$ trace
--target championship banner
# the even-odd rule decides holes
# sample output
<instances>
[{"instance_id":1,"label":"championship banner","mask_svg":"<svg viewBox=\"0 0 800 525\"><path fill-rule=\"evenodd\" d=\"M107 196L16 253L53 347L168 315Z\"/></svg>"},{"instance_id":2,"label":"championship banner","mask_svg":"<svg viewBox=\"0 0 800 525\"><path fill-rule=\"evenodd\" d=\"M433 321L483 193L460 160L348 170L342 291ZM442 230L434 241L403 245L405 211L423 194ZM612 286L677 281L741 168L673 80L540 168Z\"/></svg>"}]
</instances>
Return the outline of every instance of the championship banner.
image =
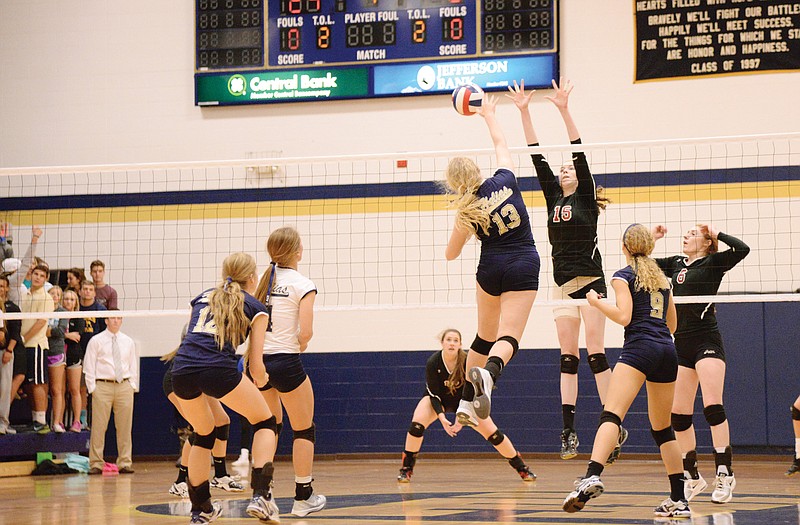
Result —
<instances>
[{"instance_id":1,"label":"championship banner","mask_svg":"<svg viewBox=\"0 0 800 525\"><path fill-rule=\"evenodd\" d=\"M635 81L778 71L800 70L800 1L752 0L634 0L636 58Z\"/></svg>"}]
</instances>

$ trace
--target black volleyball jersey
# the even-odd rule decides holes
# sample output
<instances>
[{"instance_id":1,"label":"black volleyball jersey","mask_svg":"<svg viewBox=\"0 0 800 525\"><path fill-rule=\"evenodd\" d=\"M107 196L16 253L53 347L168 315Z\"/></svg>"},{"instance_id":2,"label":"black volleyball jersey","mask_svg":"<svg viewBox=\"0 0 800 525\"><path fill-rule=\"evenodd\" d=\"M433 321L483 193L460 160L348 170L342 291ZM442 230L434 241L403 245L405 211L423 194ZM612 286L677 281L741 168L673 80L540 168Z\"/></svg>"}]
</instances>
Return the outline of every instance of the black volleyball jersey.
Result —
<instances>
[{"instance_id":1,"label":"black volleyball jersey","mask_svg":"<svg viewBox=\"0 0 800 525\"><path fill-rule=\"evenodd\" d=\"M636 290L635 284L636 276L631 267L628 266L614 273L612 280L617 279L627 282L632 298L632 319L624 329L624 346L632 342L642 341L663 342L672 342L672 337L666 322L666 313L669 305L670 295L670 289L663 289L653 293L642 290Z\"/></svg>"},{"instance_id":2,"label":"black volleyball jersey","mask_svg":"<svg viewBox=\"0 0 800 525\"><path fill-rule=\"evenodd\" d=\"M572 194L565 197L559 182L543 155L535 154L531 156L546 202L548 214L548 235L552 250L554 281L560 286L577 276L592 276L603 277L602 258L598 247L597 226L600 210L596 201L596 188L595 181L589 169L586 157L583 152L574 152L572 158L578 182L577 190ZM576 139L572 144L581 144L580 139Z\"/></svg>"},{"instance_id":3,"label":"black volleyball jersey","mask_svg":"<svg viewBox=\"0 0 800 525\"><path fill-rule=\"evenodd\" d=\"M449 379L451 372L447 370L442 355L442 351L437 351L428 358L426 365L426 389L432 405L437 414L445 412L448 407L454 409L458 404L461 398L463 383L456 386L455 394L451 394L449 388Z\"/></svg>"},{"instance_id":4,"label":"black volleyball jersey","mask_svg":"<svg viewBox=\"0 0 800 525\"><path fill-rule=\"evenodd\" d=\"M708 255L689 263L687 257L683 255L655 259L658 265L671 280L674 296L699 296L716 295L724 274L746 257L751 249L739 239L719 232L718 240L731 247L728 250ZM714 303L676 304L678 324L675 336L718 330Z\"/></svg>"},{"instance_id":5,"label":"black volleyball jersey","mask_svg":"<svg viewBox=\"0 0 800 525\"><path fill-rule=\"evenodd\" d=\"M502 254L533 251L535 245L532 232L528 213L514 173L505 168L499 168L492 177L482 183L477 193L477 197L490 216L490 227L487 235L480 227L476 233L481 242L481 254Z\"/></svg>"}]
</instances>

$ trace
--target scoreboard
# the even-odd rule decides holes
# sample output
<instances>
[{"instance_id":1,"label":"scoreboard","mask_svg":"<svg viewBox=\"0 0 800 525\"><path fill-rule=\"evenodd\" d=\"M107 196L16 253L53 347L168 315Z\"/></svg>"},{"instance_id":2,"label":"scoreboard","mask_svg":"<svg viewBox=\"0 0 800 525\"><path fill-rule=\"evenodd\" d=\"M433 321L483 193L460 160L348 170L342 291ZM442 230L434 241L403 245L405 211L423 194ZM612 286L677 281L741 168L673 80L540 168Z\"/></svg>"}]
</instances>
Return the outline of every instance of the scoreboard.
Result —
<instances>
[{"instance_id":1,"label":"scoreboard","mask_svg":"<svg viewBox=\"0 0 800 525\"><path fill-rule=\"evenodd\" d=\"M201 105L240 104L445 93L466 82L473 82L487 89L503 89L515 80L524 80L528 87L548 87L552 78L558 78L558 0L196 0L195 63L196 104Z\"/></svg>"}]
</instances>

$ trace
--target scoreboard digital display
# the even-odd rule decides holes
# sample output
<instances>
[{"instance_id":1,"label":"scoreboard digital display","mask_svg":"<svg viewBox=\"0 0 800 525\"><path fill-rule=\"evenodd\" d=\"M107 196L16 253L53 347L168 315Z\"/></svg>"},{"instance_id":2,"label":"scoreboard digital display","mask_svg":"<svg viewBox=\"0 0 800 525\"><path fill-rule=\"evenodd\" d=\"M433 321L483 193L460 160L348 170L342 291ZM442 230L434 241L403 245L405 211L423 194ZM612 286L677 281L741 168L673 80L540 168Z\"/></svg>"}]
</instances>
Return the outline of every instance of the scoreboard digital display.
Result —
<instances>
[{"instance_id":1,"label":"scoreboard digital display","mask_svg":"<svg viewBox=\"0 0 800 525\"><path fill-rule=\"evenodd\" d=\"M236 104L439 93L448 92L456 85L471 81L489 89L502 89L516 78L531 87L548 87L552 78L558 78L558 0L196 0L196 104L201 105Z\"/></svg>"}]
</instances>

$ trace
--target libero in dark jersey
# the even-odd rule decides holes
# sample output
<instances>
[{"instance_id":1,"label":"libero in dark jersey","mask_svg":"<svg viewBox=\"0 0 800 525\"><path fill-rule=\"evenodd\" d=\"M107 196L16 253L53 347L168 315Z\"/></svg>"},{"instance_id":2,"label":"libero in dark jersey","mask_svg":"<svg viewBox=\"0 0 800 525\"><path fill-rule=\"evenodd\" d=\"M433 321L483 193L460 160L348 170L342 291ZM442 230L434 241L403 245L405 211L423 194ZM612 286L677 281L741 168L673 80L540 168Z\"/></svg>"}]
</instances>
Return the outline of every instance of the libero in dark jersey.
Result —
<instances>
[{"instance_id":1,"label":"libero in dark jersey","mask_svg":"<svg viewBox=\"0 0 800 525\"><path fill-rule=\"evenodd\" d=\"M590 461L585 475L565 500L562 507L567 513L582 510L588 500L602 494L604 486L600 478L606 459L618 442L621 423L642 385L647 384L648 416L652 426L651 433L659 448L669 478L670 494L654 511L657 517L690 518L691 512L685 497L679 447L670 423L670 407L678 368L675 349L670 333L676 326L676 313L666 278L650 255L655 243L650 231L641 224L633 224L623 233L623 252L629 265L615 273L611 282L615 293L615 304L601 300L597 292L591 289L586 296L589 303L613 321L625 327L623 350L615 367L605 406L600 418Z\"/></svg>"},{"instance_id":2,"label":"libero in dark jersey","mask_svg":"<svg viewBox=\"0 0 800 525\"><path fill-rule=\"evenodd\" d=\"M194 429L195 435L188 461L188 492L191 502L192 523L206 523L215 520L222 512L220 503L211 501L208 471L212 449L218 437L207 397L215 398L248 419L253 429L253 467L251 475L252 498L246 510L249 515L270 523L277 523L279 512L271 491L274 468L272 463L276 444L276 420L257 388L266 384L268 377L260 356L269 320L265 306L251 296L258 283L255 258L242 252L227 256L222 265L222 281L216 287L201 294L192 301L192 314L188 330L173 361L172 374L172 388L179 401L184 416ZM238 371L234 349L248 339L247 356L250 377L254 378L255 384Z\"/></svg>"},{"instance_id":3,"label":"libero in dark jersey","mask_svg":"<svg viewBox=\"0 0 800 525\"><path fill-rule=\"evenodd\" d=\"M716 503L725 503L731 500L736 483L732 468L732 450L730 446L730 431L723 404L723 391L726 367L723 343L717 324L714 302L677 305L678 327L675 333L675 342L678 354L679 369L674 401L672 420L683 455L686 474L686 491L689 501L707 487L707 482L700 476L697 465L696 440L693 424L693 412L698 385L702 385L703 412L711 430L716 468L716 473L711 500ZM705 296L716 295L725 274L746 257L750 250L744 242L732 236L719 232L708 224L700 224L686 232L683 237L683 255L656 259L659 266L672 281L675 296ZM652 228L655 239L661 239L668 231L662 224ZM720 252L717 247L720 241L729 246L728 250Z\"/></svg>"},{"instance_id":4,"label":"libero in dark jersey","mask_svg":"<svg viewBox=\"0 0 800 525\"><path fill-rule=\"evenodd\" d=\"M419 401L412 417L412 421L406 437L405 446L402 457L402 465L397 480L402 483L410 482L417 455L422 445L424 432L429 425L438 419L449 436L456 437L463 426L458 422L451 424L445 414L455 412L461 399L461 392L465 382L466 368L466 355L462 348L461 333L454 329L446 329L440 336L441 349L430 356L426 364L426 384L427 394ZM501 432L490 418L479 420L478 425L474 427L509 463L518 473L523 481L535 481L536 477L523 460L508 437Z\"/></svg>"},{"instance_id":5,"label":"libero in dark jersey","mask_svg":"<svg viewBox=\"0 0 800 525\"><path fill-rule=\"evenodd\" d=\"M487 126L495 148L497 169L492 177L484 181L479 168L472 159L461 157L451 158L446 171L446 183L453 196L453 206L457 208L454 227L445 253L447 260L457 259L470 236L476 235L481 243L481 254L476 274L477 292L478 333L470 348L467 359L467 378L456 418L462 424L477 426L478 420L488 418L491 407L491 391L501 371L516 353L538 289L539 259L532 235L528 213L514 175L509 169L513 164L513 159L495 116L497 98L488 94L484 99L479 112Z\"/></svg>"},{"instance_id":6,"label":"libero in dark jersey","mask_svg":"<svg viewBox=\"0 0 800 525\"><path fill-rule=\"evenodd\" d=\"M554 280L557 285L552 291L550 299L563 302L553 309L561 351L560 362L560 389L562 405L561 459L576 458L579 442L575 427L575 410L578 392L579 340L582 318L585 326L585 336L589 365L594 375L601 404L604 404L611 373L604 349L605 316L595 308L562 303L571 299L584 299L590 289L605 297L606 289L601 255L598 248L597 229L599 215L609 201L602 196L602 188L596 186L584 152L574 152L571 161L561 166L559 178L555 176L544 156L540 154L533 154L532 159L546 203L548 214L548 235L552 250ZM571 83L562 79L559 85L553 80L554 95L546 98L555 105L562 117L572 144L581 144L580 135L568 108L569 96L573 88ZM508 95L519 109L526 141L530 147L539 145L528 105L534 92L525 93L524 84L515 82ZM620 442L608 459L610 464L619 457L621 446L627 437L624 427L620 434Z\"/></svg>"}]
</instances>

